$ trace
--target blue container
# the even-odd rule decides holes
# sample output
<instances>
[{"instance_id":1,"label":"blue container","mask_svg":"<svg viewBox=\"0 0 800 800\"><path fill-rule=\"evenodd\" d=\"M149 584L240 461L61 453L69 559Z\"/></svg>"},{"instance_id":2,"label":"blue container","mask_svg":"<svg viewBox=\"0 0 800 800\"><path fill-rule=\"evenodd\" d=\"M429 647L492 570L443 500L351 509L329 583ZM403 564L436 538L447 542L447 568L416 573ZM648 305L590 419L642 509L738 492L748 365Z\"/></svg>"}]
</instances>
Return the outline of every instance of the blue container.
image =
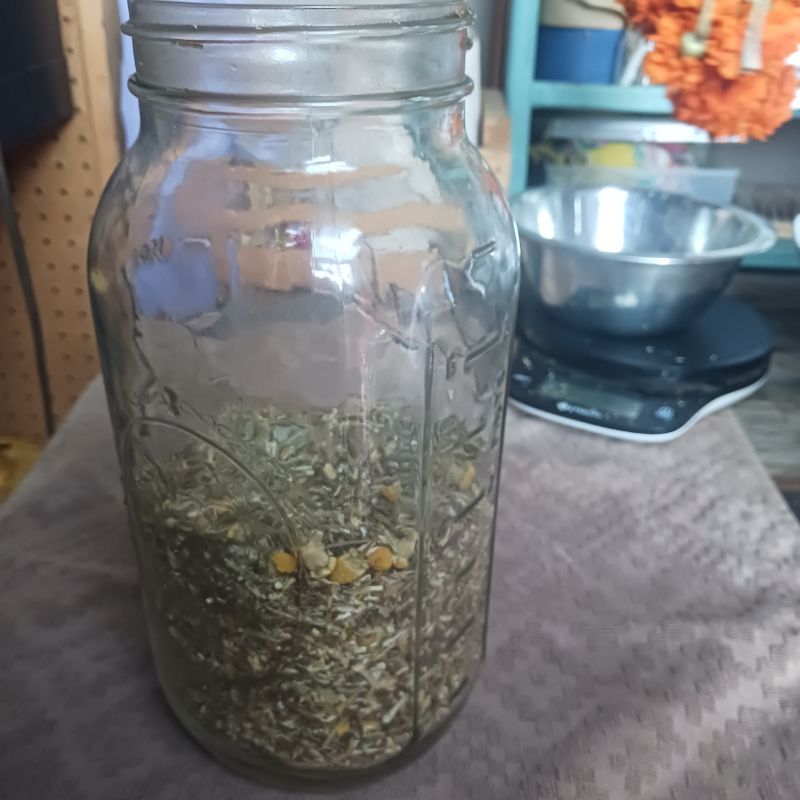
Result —
<instances>
[{"instance_id":1,"label":"blue container","mask_svg":"<svg viewBox=\"0 0 800 800\"><path fill-rule=\"evenodd\" d=\"M541 25L539 31L536 71L537 80L561 81L579 83L611 84L615 82L619 50L623 37L623 30L616 30L577 28L567 28Z\"/></svg>"}]
</instances>

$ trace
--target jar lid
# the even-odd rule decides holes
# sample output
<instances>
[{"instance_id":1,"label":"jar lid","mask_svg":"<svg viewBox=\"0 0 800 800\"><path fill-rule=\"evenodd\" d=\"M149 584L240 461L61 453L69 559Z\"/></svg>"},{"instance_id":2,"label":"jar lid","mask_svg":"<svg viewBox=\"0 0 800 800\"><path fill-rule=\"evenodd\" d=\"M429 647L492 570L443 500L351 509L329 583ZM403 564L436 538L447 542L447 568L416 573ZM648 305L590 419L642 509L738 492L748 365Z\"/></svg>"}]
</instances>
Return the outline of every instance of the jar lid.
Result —
<instances>
[{"instance_id":1,"label":"jar lid","mask_svg":"<svg viewBox=\"0 0 800 800\"><path fill-rule=\"evenodd\" d=\"M473 20L464 0L369 0L347 0L315 5L307 0L235 0L226 3L203 0L130 0L130 19L122 29L133 37L136 72L131 85L136 93L154 91L174 95L238 99L246 112L248 99L258 104L303 105L405 97L412 98L464 95L470 86L464 74L467 29Z\"/></svg>"}]
</instances>

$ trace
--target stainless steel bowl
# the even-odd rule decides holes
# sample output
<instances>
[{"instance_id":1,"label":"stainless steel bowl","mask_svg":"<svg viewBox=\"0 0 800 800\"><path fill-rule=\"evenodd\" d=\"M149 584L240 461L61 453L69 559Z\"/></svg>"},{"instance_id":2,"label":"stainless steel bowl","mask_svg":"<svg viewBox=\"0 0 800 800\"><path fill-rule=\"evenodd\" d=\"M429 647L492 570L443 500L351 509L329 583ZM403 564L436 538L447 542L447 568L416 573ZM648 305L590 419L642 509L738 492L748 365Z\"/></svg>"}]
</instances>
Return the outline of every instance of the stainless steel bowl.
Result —
<instances>
[{"instance_id":1,"label":"stainless steel bowl","mask_svg":"<svg viewBox=\"0 0 800 800\"><path fill-rule=\"evenodd\" d=\"M734 207L715 207L678 195L608 186L587 188L564 186L550 186L525 192L511 203L522 242L523 272L520 315L524 330L526 314L541 306L563 321L588 330L620 335L640 335L675 331L689 324L724 291L744 256L765 252L776 242L772 227L756 215Z\"/></svg>"}]
</instances>

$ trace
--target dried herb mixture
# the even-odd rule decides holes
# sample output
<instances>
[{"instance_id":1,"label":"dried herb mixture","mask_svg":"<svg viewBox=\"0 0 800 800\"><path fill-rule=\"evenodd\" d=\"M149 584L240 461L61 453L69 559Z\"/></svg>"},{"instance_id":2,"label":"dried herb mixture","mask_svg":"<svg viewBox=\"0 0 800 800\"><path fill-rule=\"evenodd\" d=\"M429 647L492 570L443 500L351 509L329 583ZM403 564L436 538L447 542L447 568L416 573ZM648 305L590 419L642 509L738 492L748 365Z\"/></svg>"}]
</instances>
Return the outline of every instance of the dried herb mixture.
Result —
<instances>
[{"instance_id":1,"label":"dried herb mixture","mask_svg":"<svg viewBox=\"0 0 800 800\"><path fill-rule=\"evenodd\" d=\"M429 452L423 452L422 414L410 408L378 407L368 412L255 410L231 407L217 418L214 440L199 439L166 457L139 457L135 469L139 546L154 642L162 680L179 714L231 750L246 751L251 760L272 756L295 768L365 767L381 763L445 719L458 704L475 673L482 653L494 494L489 445L454 415L432 425Z\"/></svg>"}]
</instances>

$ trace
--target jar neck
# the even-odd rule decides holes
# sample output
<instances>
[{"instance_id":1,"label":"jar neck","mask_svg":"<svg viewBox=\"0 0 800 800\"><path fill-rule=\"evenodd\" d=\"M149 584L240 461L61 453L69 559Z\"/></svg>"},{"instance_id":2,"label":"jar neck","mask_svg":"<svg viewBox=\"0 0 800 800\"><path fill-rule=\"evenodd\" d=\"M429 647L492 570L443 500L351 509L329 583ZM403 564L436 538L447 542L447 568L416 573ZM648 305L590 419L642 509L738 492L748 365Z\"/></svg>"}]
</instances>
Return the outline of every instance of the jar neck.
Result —
<instances>
[{"instance_id":1,"label":"jar neck","mask_svg":"<svg viewBox=\"0 0 800 800\"><path fill-rule=\"evenodd\" d=\"M306 116L274 114L274 109L266 109L264 114L241 114L207 107L199 111L183 102L159 102L149 98L140 100L140 137L147 148L178 153L188 146L198 149L198 158L204 158L205 147L210 147L211 157L218 157L221 151L236 158L236 150L246 159L269 162L277 157L279 161L296 158L300 164L328 154L341 152L344 142L348 151L363 139L376 140L395 134L406 138L411 130L418 147L452 147L466 140L463 102L412 107L402 103L381 113L374 111L368 114L340 114L335 117Z\"/></svg>"},{"instance_id":2,"label":"jar neck","mask_svg":"<svg viewBox=\"0 0 800 800\"><path fill-rule=\"evenodd\" d=\"M212 3L189 0L130 0L130 20L123 29L133 37L136 73L131 82L132 91L155 101L170 102L248 114L270 108L303 113L329 110L382 111L402 102L418 105L451 103L468 93L471 84L465 76L465 53L468 46L467 28L472 19L463 0L403 1L374 0L369 6L352 0L313 7L305 0L258 0Z\"/></svg>"}]
</instances>

